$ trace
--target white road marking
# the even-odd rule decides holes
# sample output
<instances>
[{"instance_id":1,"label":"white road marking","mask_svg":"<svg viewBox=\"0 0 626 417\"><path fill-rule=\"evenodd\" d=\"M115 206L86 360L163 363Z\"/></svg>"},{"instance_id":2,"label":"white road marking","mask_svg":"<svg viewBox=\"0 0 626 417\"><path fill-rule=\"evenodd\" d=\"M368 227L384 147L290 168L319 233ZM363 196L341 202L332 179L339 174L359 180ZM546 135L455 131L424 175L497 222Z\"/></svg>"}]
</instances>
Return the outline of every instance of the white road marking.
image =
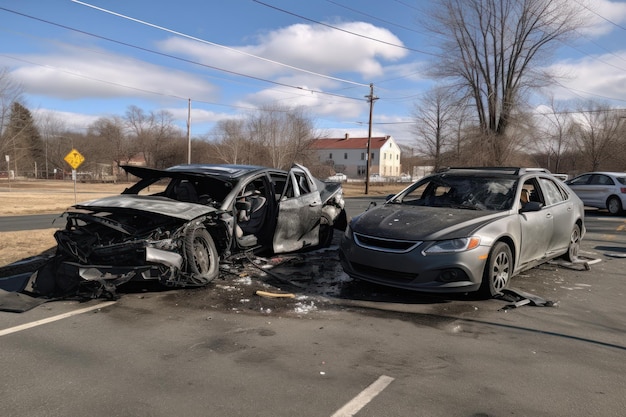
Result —
<instances>
[{"instance_id":1,"label":"white road marking","mask_svg":"<svg viewBox=\"0 0 626 417\"><path fill-rule=\"evenodd\" d=\"M49 323L67 318L84 313L94 310L100 309L111 305L116 303L116 301L109 301L92 306L76 310L70 312L24 324L1 330L0 331L0 336L3 336Z\"/></svg>"},{"instance_id":2,"label":"white road marking","mask_svg":"<svg viewBox=\"0 0 626 417\"><path fill-rule=\"evenodd\" d=\"M334 413L331 417L352 417L388 386L394 379L392 377L381 375L377 380L341 408Z\"/></svg>"}]
</instances>

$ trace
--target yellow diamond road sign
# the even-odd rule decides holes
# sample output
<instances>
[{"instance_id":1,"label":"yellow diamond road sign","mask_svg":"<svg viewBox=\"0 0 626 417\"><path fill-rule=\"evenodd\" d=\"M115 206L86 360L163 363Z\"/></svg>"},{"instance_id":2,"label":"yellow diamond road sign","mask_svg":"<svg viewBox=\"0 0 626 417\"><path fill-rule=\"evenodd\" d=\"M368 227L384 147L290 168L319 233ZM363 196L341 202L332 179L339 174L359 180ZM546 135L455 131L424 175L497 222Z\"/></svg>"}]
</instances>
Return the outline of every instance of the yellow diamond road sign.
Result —
<instances>
[{"instance_id":1,"label":"yellow diamond road sign","mask_svg":"<svg viewBox=\"0 0 626 417\"><path fill-rule=\"evenodd\" d=\"M79 153L76 149L72 149L65 157L64 159L73 169L77 169L82 163L85 159L83 155Z\"/></svg>"}]
</instances>

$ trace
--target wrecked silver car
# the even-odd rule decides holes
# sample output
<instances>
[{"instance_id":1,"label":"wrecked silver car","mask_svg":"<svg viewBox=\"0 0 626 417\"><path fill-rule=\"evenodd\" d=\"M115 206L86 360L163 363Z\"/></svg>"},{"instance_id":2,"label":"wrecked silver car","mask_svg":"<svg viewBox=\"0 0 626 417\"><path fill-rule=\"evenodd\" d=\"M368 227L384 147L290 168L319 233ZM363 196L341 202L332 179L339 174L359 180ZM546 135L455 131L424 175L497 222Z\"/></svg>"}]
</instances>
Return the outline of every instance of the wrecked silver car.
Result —
<instances>
[{"instance_id":1,"label":"wrecked silver car","mask_svg":"<svg viewBox=\"0 0 626 417\"><path fill-rule=\"evenodd\" d=\"M66 226L54 234L57 244L56 255L32 276L29 291L40 295L57 296L75 292L78 288L92 292L94 297L113 292L115 287L129 281L152 280L167 286L180 287L203 286L218 277L220 260L242 253L281 253L331 245L334 228L345 229L346 219L341 184L325 183L313 177L305 166L294 165L290 171L254 166L232 165L177 165L164 170L133 166L123 166L127 173L139 178L138 182L119 195L76 204L65 212Z\"/></svg>"},{"instance_id":2,"label":"wrecked silver car","mask_svg":"<svg viewBox=\"0 0 626 417\"><path fill-rule=\"evenodd\" d=\"M375 207L352 219L343 237L340 249L340 258L345 272L354 278L395 287L436 293L455 292L477 292L488 297L501 293L509 284L512 276L561 255L571 262L577 259L580 242L585 233L584 208L581 200L562 182L547 173L521 168L459 168L448 170L426 177L393 196L382 206Z\"/></svg>"}]
</instances>

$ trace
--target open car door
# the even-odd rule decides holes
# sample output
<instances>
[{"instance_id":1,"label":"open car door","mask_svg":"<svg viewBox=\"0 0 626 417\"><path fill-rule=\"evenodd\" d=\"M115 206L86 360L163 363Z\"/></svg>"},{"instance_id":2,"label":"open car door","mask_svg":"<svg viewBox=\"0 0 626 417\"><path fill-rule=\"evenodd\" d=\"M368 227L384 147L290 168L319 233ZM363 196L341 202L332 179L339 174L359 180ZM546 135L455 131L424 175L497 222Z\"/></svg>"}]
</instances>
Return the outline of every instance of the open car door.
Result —
<instances>
[{"instance_id":1,"label":"open car door","mask_svg":"<svg viewBox=\"0 0 626 417\"><path fill-rule=\"evenodd\" d=\"M279 202L277 223L273 241L273 249L275 253L292 252L307 247L319 245L319 229L322 212L322 202L319 191L309 171L304 167L296 164L291 169Z\"/></svg>"}]
</instances>

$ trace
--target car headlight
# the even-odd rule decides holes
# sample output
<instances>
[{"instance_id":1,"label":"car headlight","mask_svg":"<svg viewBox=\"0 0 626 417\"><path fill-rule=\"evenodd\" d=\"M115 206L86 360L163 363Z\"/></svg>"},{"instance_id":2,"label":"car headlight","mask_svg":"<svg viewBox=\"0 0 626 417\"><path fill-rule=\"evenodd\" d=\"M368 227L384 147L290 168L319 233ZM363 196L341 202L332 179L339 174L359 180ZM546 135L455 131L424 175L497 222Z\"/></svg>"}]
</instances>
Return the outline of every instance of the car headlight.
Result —
<instances>
[{"instance_id":1,"label":"car headlight","mask_svg":"<svg viewBox=\"0 0 626 417\"><path fill-rule=\"evenodd\" d=\"M426 254L432 254L453 253L467 251L475 248L479 246L480 242L480 237L474 236L473 237L461 238L447 240L435 242L435 243L423 251Z\"/></svg>"}]
</instances>

